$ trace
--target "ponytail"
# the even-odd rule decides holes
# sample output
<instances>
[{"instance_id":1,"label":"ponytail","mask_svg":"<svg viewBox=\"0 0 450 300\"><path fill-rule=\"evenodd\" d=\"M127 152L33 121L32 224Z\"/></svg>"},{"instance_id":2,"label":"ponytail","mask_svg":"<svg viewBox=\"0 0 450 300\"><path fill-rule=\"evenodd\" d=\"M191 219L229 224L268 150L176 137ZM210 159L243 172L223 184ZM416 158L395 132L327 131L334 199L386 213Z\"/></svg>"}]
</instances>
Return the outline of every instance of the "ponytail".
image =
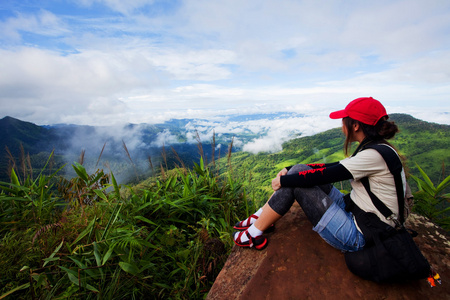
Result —
<instances>
[{"instance_id":1,"label":"ponytail","mask_svg":"<svg viewBox=\"0 0 450 300\"><path fill-rule=\"evenodd\" d=\"M399 131L398 127L395 123L391 121L387 121L388 117L386 116L379 120L375 126L371 126L360 122L360 125L366 137L373 141L384 141L393 138Z\"/></svg>"}]
</instances>

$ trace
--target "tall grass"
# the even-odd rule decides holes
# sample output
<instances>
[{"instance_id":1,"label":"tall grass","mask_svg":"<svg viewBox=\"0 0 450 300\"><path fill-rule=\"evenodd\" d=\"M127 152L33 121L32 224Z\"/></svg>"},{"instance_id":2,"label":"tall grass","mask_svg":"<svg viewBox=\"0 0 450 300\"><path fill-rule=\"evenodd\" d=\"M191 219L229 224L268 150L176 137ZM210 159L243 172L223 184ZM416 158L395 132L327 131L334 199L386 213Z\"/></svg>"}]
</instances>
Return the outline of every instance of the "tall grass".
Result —
<instances>
[{"instance_id":1,"label":"tall grass","mask_svg":"<svg viewBox=\"0 0 450 300\"><path fill-rule=\"evenodd\" d=\"M64 298L101 299L154 298L198 299L205 297L222 266L232 245L230 224L244 217L249 210L254 210L241 184L234 180L231 172L221 177L201 158L191 171L182 167L171 170L161 168L162 176L155 176L135 186L122 186L117 183L113 174L106 174L101 169L89 175L81 163L75 163L71 166L78 175L70 180L58 178L57 172L47 177L41 172L33 182L30 178L20 182L13 167L11 173L11 182L0 182L0 269L2 273L0 280L0 299L11 297L31 299L60 299Z\"/></svg>"},{"instance_id":2,"label":"tall grass","mask_svg":"<svg viewBox=\"0 0 450 300\"><path fill-rule=\"evenodd\" d=\"M436 185L435 185L419 165L417 166L422 178L412 175L411 176L417 184L419 190L414 194L415 202L414 210L420 214L425 216L448 231L450 230L450 208L448 205L450 202L450 193L445 193L450 185L450 176L445 177L445 165L443 162L442 167L442 181Z\"/></svg>"}]
</instances>

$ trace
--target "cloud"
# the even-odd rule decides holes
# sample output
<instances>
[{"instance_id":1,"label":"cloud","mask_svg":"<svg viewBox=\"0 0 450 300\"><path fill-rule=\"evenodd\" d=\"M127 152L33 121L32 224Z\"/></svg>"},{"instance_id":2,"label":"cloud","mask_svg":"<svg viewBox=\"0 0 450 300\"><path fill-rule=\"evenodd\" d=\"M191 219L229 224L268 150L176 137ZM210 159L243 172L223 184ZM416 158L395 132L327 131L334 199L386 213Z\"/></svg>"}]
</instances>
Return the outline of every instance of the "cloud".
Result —
<instances>
[{"instance_id":1,"label":"cloud","mask_svg":"<svg viewBox=\"0 0 450 300\"><path fill-rule=\"evenodd\" d=\"M66 23L56 15L49 11L44 9L39 9L35 14L27 13L17 13L15 17L10 17L2 22L0 22L0 29L3 33L0 37L0 41L7 42L5 43L13 42L17 43L22 41L23 32L49 37L59 37L70 32Z\"/></svg>"},{"instance_id":2,"label":"cloud","mask_svg":"<svg viewBox=\"0 0 450 300\"><path fill-rule=\"evenodd\" d=\"M328 118L328 115L310 115L308 116L300 117L282 118L273 120L271 119L257 121L254 125L259 124L262 133L266 131L267 133L243 146L243 150L256 154L260 152L269 152L274 153L282 150L282 144L287 141L300 136L309 136L338 126L334 121Z\"/></svg>"},{"instance_id":3,"label":"cloud","mask_svg":"<svg viewBox=\"0 0 450 300\"><path fill-rule=\"evenodd\" d=\"M234 146L239 149L253 153L264 152L279 152L282 148L282 143L298 136L308 136L336 127L340 126L340 122L328 118L328 113L317 113L304 115L293 113L282 113L278 114L261 114L246 116L232 115L219 119L195 119L190 121L185 127L185 134L189 143L197 143L197 135L202 142L209 142L215 133L218 142L229 144L234 136ZM238 121L230 121L234 119L241 119ZM224 140L226 134L228 139Z\"/></svg>"},{"instance_id":4,"label":"cloud","mask_svg":"<svg viewBox=\"0 0 450 300\"><path fill-rule=\"evenodd\" d=\"M0 61L3 71L0 75L0 103L10 103L7 113L29 118L42 122L46 119L54 123L71 121L75 123L96 124L95 118L100 116L117 115L124 113L128 110L126 103L120 100L121 96L140 89L146 89L155 82L148 76L139 77L139 70L150 73L154 72L154 67L146 61L131 53L123 54L118 53L114 54L94 51L86 51L82 53L65 56L61 56L56 53L32 48L23 48L17 51L0 50ZM102 117L102 122L106 119ZM43 115L45 111L49 112Z\"/></svg>"},{"instance_id":5,"label":"cloud","mask_svg":"<svg viewBox=\"0 0 450 300\"><path fill-rule=\"evenodd\" d=\"M153 141L151 142L150 146L159 147L171 145L175 144L180 143L178 137L172 134L169 129L164 129L163 131L157 134L157 138Z\"/></svg>"},{"instance_id":6,"label":"cloud","mask_svg":"<svg viewBox=\"0 0 450 300\"><path fill-rule=\"evenodd\" d=\"M151 0L130 0L126 1L116 0L76 0L80 5L90 7L96 4L102 4L108 7L113 10L121 13L125 15L128 15L140 8L151 5L159 1Z\"/></svg>"},{"instance_id":7,"label":"cloud","mask_svg":"<svg viewBox=\"0 0 450 300\"><path fill-rule=\"evenodd\" d=\"M420 53L423 53L448 43L437 37L442 33L442 29L448 27L448 19L449 15L448 4L441 1L433 1L426 3L419 1L385 1L381 2L365 2L361 5L358 5L347 18L345 29L342 33L340 40L342 44L346 44L356 49L363 50L370 54L378 55L382 60L386 61L396 59L409 59Z\"/></svg>"},{"instance_id":8,"label":"cloud","mask_svg":"<svg viewBox=\"0 0 450 300\"><path fill-rule=\"evenodd\" d=\"M394 108L406 103L420 107L425 102L436 110L449 111L448 100L449 55L450 3L446 1L360 1L330 2L325 5L312 1L232 1L202 0L198 1L108 0L77 0L52 6L53 2L22 5L12 1L4 4L8 15L0 16L0 28L4 33L0 38L0 101L3 113L40 124L67 123L99 125L117 123L157 123L173 118L197 118L236 113L289 111L316 112L341 108L352 99L366 95L374 96Z\"/></svg>"},{"instance_id":9,"label":"cloud","mask_svg":"<svg viewBox=\"0 0 450 300\"><path fill-rule=\"evenodd\" d=\"M219 80L229 78L231 74L228 68L221 66L223 65L236 63L233 52L231 51L220 49L209 49L207 50L175 51L171 50L163 51L158 51L155 53L147 53L148 59L155 65L166 71L173 76L174 79L179 80L188 80L211 81Z\"/></svg>"}]
</instances>

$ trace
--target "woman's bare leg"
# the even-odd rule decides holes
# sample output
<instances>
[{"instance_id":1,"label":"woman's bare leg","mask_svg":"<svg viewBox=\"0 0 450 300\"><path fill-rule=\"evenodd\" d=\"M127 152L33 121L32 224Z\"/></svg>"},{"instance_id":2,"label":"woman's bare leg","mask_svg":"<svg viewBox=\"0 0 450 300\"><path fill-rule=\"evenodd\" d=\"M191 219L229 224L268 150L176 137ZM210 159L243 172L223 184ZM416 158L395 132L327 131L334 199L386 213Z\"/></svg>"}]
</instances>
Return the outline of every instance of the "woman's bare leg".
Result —
<instances>
[{"instance_id":1,"label":"woman's bare leg","mask_svg":"<svg viewBox=\"0 0 450 300\"><path fill-rule=\"evenodd\" d=\"M277 213L266 203L263 207L263 210L259 218L254 223L255 227L262 231L264 231L267 229L278 220L282 217L281 215Z\"/></svg>"}]
</instances>

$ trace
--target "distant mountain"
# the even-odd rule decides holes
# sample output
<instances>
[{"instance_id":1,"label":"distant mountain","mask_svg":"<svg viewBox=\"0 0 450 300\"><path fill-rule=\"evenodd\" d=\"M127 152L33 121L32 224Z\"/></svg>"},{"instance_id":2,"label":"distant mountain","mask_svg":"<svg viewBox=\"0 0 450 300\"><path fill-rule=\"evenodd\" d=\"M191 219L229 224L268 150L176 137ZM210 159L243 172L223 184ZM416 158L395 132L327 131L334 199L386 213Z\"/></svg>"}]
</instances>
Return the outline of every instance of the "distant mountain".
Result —
<instances>
[{"instance_id":1,"label":"distant mountain","mask_svg":"<svg viewBox=\"0 0 450 300\"><path fill-rule=\"evenodd\" d=\"M29 122L25 122L11 117L6 117L0 120L0 148L4 149L6 145L12 153L16 153L20 152L20 145L22 145L24 150L30 153L38 153L41 147L45 147L44 141L47 141L53 138L49 129L47 129Z\"/></svg>"},{"instance_id":2,"label":"distant mountain","mask_svg":"<svg viewBox=\"0 0 450 300\"><path fill-rule=\"evenodd\" d=\"M151 162L154 169L159 167L162 163L165 167L172 168L182 160L188 167L199 160L199 147L197 141L201 141L204 146L202 150L207 157L212 157L211 140L202 141L187 137L186 125L193 121L188 119L178 120L171 120L165 123L153 125L147 124L129 124L122 126L92 126L63 124L40 126L10 117L6 117L0 120L0 181L9 181L8 168L13 164L24 173L28 167L29 163L36 169L42 168L53 150L54 150L53 170L57 167L79 161L83 155L85 167L92 171L97 168L111 168L117 178L122 177L123 181L129 181L131 176L136 180L135 175L149 173L152 169ZM215 142L216 148L228 149L223 136ZM73 174L73 170L67 166L61 173Z\"/></svg>"},{"instance_id":3,"label":"distant mountain","mask_svg":"<svg viewBox=\"0 0 450 300\"><path fill-rule=\"evenodd\" d=\"M8 180L7 166L11 161L11 156L16 159L28 154L35 155L43 151L50 152L50 148L47 143L48 141L53 139L52 134L48 129L41 127L29 122L25 122L11 117L6 117L0 120L0 181ZM20 164L17 159L16 164Z\"/></svg>"},{"instance_id":4,"label":"distant mountain","mask_svg":"<svg viewBox=\"0 0 450 300\"><path fill-rule=\"evenodd\" d=\"M230 142L234 139L234 151L241 151L246 143L262 137L267 133L271 121L278 122L283 119L302 118L302 114L286 113L276 114L260 114L222 117L217 120L181 119L168 121L162 124L128 124L124 126L85 126L62 124L47 126L41 126L9 117L0 120L0 182L9 180L7 173L8 167L14 160L16 167L24 173L29 162L36 171L43 167L53 149L55 154L52 164L53 171L57 167L68 164L60 174L74 175L71 164L83 156L85 168L92 172L99 168L111 169L117 178L124 182L139 180L162 165L169 168L181 164L180 159L187 167L198 161L201 150L210 161L214 153L215 159L226 156ZM283 145L283 151L274 154L262 153L255 155L243 152L233 156L237 165L250 164L245 169L257 172L273 172L274 160L281 164L289 163L323 161L334 161L343 157L342 151L343 137L340 127L306 137L295 138L295 134L300 135L299 131L293 133ZM450 143L449 126L425 122L403 114L392 114L391 119L397 122L401 130L394 143L407 157L410 162L410 166L413 170L416 162L438 177L442 164L449 165L449 153ZM213 132L215 132L215 148L211 147ZM256 129L255 122L261 125ZM221 128L218 135L216 129ZM29 159L22 158L29 155Z\"/></svg>"}]
</instances>

